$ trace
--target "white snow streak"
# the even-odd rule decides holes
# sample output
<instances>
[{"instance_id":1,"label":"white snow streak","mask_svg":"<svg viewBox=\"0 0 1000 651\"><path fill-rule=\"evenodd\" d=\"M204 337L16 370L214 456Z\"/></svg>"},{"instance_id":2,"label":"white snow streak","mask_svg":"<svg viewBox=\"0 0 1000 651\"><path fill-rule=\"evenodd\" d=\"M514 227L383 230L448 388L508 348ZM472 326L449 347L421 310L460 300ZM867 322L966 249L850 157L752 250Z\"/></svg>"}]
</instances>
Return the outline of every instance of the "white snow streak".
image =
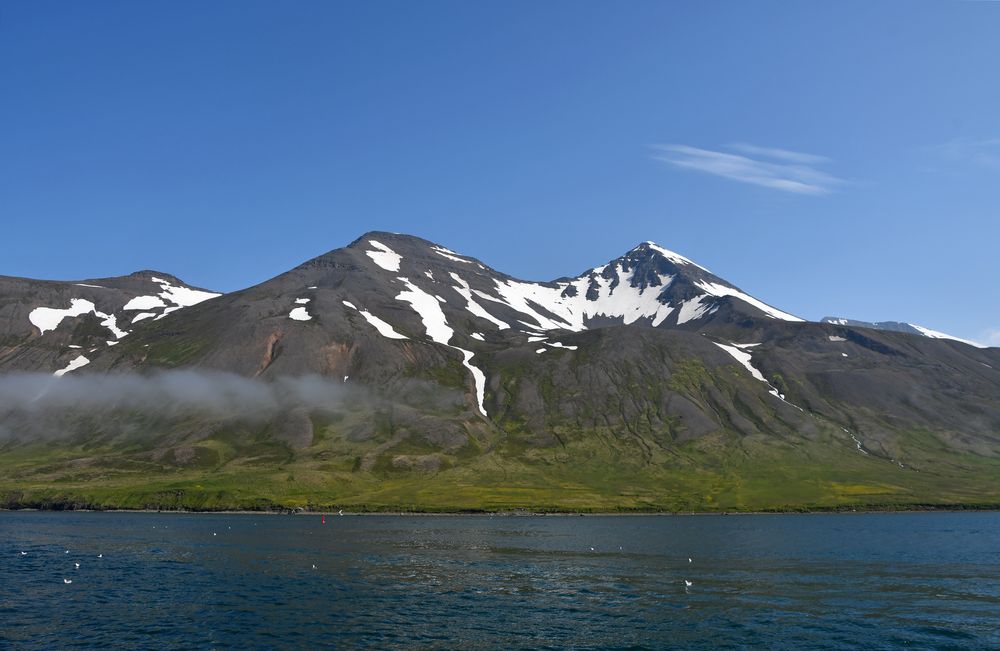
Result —
<instances>
[{"instance_id":1,"label":"white snow streak","mask_svg":"<svg viewBox=\"0 0 1000 651\"><path fill-rule=\"evenodd\" d=\"M369 244L377 249L376 251L365 251L366 254L380 267L388 271L394 272L398 272L400 267L401 256L385 245L375 240L369 240Z\"/></svg>"},{"instance_id":2,"label":"white snow streak","mask_svg":"<svg viewBox=\"0 0 1000 651\"><path fill-rule=\"evenodd\" d=\"M95 316L102 317L105 319L101 323L101 325L106 327L119 339L128 335L129 333L120 329L117 327L116 318L114 315L108 315L95 311Z\"/></svg>"},{"instance_id":3,"label":"white snow streak","mask_svg":"<svg viewBox=\"0 0 1000 651\"><path fill-rule=\"evenodd\" d=\"M392 339L409 339L406 336L399 333L388 323L376 316L366 310L362 310L358 308L353 304L347 301L341 301L344 305L359 312L365 320L375 328L384 337Z\"/></svg>"},{"instance_id":4,"label":"white snow streak","mask_svg":"<svg viewBox=\"0 0 1000 651\"><path fill-rule=\"evenodd\" d=\"M478 406L483 416L488 416L484 406L485 388L485 375L481 370L471 364L471 360L474 355L471 351L449 344L454 332L448 324L440 303L435 297L425 292L403 276L397 279L406 286L406 290L397 295L396 299L409 303L421 318L428 336L435 342L451 347L463 353L463 365L468 368L473 377L476 389Z\"/></svg>"},{"instance_id":5,"label":"white snow streak","mask_svg":"<svg viewBox=\"0 0 1000 651\"><path fill-rule=\"evenodd\" d=\"M133 298L121 308L128 311L133 310L145 310L163 307L167 306L159 296L145 295L143 296L138 296Z\"/></svg>"},{"instance_id":6,"label":"white snow streak","mask_svg":"<svg viewBox=\"0 0 1000 651\"><path fill-rule=\"evenodd\" d=\"M728 353L750 372L754 378L766 384L769 389L769 393L790 405L795 406L785 400L785 397L772 385L768 382L761 372L751 364L752 355L742 350L739 346L747 347L756 345L758 344L729 345L713 342Z\"/></svg>"},{"instance_id":7,"label":"white snow streak","mask_svg":"<svg viewBox=\"0 0 1000 651\"><path fill-rule=\"evenodd\" d=\"M220 296L220 293L197 290L182 286L173 285L169 281L155 277L151 277L151 280L161 285L162 290L158 295L179 307L189 307L210 299Z\"/></svg>"},{"instance_id":8,"label":"white snow streak","mask_svg":"<svg viewBox=\"0 0 1000 651\"><path fill-rule=\"evenodd\" d=\"M740 299L756 307L761 310L770 317L782 320L800 322L805 321L800 318L772 307L747 294L737 289L720 284L706 281L699 281L694 284L707 293L714 296L732 296Z\"/></svg>"},{"instance_id":9,"label":"white snow streak","mask_svg":"<svg viewBox=\"0 0 1000 651\"><path fill-rule=\"evenodd\" d=\"M474 299L472 293L470 286L466 281L456 274L452 272L450 275L454 281L459 284L454 286L455 290L467 301L467 309L474 315L487 320L495 324L501 330L511 328L508 324L493 316Z\"/></svg>"},{"instance_id":10,"label":"white snow streak","mask_svg":"<svg viewBox=\"0 0 1000 651\"><path fill-rule=\"evenodd\" d=\"M62 369L58 370L53 373L54 376L59 377L67 373L82 367L88 364L90 360L82 355L80 355L72 360L67 366Z\"/></svg>"},{"instance_id":11,"label":"white snow streak","mask_svg":"<svg viewBox=\"0 0 1000 651\"><path fill-rule=\"evenodd\" d=\"M956 341L979 348L987 348L987 346L968 340L960 338L914 324L909 324L923 335L931 338L952 340Z\"/></svg>"},{"instance_id":12,"label":"white snow streak","mask_svg":"<svg viewBox=\"0 0 1000 651\"><path fill-rule=\"evenodd\" d=\"M437 246L432 246L431 249L436 253L450 260L466 264L473 264L473 262L459 257L455 252L443 247Z\"/></svg>"},{"instance_id":13,"label":"white snow streak","mask_svg":"<svg viewBox=\"0 0 1000 651\"><path fill-rule=\"evenodd\" d=\"M682 303L678 312L677 323L679 325L714 312L718 308L714 308L708 304L714 298L710 296L704 296L687 300Z\"/></svg>"},{"instance_id":14,"label":"white snow streak","mask_svg":"<svg viewBox=\"0 0 1000 651\"><path fill-rule=\"evenodd\" d=\"M300 306L294 308L289 312L288 317L294 320L301 321L307 321L312 319L312 316L310 315L305 307Z\"/></svg>"}]
</instances>

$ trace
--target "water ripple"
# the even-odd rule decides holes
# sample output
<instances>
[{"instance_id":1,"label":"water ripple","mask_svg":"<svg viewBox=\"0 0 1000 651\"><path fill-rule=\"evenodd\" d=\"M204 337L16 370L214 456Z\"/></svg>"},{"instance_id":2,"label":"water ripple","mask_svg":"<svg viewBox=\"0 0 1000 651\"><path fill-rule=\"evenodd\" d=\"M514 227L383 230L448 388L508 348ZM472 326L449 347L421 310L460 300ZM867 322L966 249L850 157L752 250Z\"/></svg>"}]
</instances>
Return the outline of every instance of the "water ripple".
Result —
<instances>
[{"instance_id":1,"label":"water ripple","mask_svg":"<svg viewBox=\"0 0 1000 651\"><path fill-rule=\"evenodd\" d=\"M312 516L55 513L0 513L0 647L17 649L88 648L460 648L687 648L702 649L986 648L1000 646L1000 513L702 517L332 517L325 526Z\"/></svg>"}]
</instances>

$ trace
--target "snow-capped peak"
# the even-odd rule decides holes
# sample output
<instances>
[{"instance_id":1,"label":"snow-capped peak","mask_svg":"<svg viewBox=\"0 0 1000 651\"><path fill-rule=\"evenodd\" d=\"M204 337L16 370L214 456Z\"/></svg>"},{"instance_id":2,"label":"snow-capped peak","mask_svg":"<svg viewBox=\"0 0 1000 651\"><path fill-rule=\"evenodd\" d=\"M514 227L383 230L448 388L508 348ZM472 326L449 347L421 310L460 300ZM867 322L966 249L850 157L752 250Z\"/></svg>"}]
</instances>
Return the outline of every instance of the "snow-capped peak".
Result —
<instances>
[{"instance_id":1,"label":"snow-capped peak","mask_svg":"<svg viewBox=\"0 0 1000 651\"><path fill-rule=\"evenodd\" d=\"M605 325L643 323L650 326L679 326L708 317L724 307L746 311L753 315L782 320L801 321L798 317L769 306L716 276L688 258L649 241L640 244L621 257L576 276L551 282L520 281L477 265L477 270L469 269L468 264L474 259L439 245L415 238L393 237L392 248L366 235L364 252L384 269L399 268L401 258L416 268L410 274L411 283L431 281L445 277L452 278L450 290L457 294L453 299L437 299L484 321L484 327L502 330L508 329L563 330L579 331ZM461 263L441 271L436 260ZM383 256L392 256L391 264L383 264ZM743 303L732 303L734 297Z\"/></svg>"},{"instance_id":2,"label":"snow-capped peak","mask_svg":"<svg viewBox=\"0 0 1000 651\"><path fill-rule=\"evenodd\" d=\"M644 245L650 249L660 254L675 264L692 265L709 273L711 273L708 269L698 264L686 257L670 250L660 246L652 241L646 241L633 249L633 251L641 250Z\"/></svg>"}]
</instances>

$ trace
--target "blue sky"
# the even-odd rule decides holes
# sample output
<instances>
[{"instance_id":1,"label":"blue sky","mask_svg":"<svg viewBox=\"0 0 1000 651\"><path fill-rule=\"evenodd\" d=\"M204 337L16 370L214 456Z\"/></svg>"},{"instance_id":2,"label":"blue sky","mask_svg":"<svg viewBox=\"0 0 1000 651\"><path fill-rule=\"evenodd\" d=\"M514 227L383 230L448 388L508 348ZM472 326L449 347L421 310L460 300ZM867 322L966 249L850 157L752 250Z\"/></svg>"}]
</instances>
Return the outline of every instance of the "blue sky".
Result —
<instances>
[{"instance_id":1,"label":"blue sky","mask_svg":"<svg viewBox=\"0 0 1000 651\"><path fill-rule=\"evenodd\" d=\"M1000 37L1000 3L986 2L294 2L58 2L5 3L0 9L0 216L5 244L0 273L41 278L91 278L155 267L207 288L231 290L255 284L371 230L393 230L430 238L521 278L550 279L600 264L648 238L684 254L771 304L813 320L833 314L868 320L899 319L1000 346Z\"/></svg>"}]
</instances>

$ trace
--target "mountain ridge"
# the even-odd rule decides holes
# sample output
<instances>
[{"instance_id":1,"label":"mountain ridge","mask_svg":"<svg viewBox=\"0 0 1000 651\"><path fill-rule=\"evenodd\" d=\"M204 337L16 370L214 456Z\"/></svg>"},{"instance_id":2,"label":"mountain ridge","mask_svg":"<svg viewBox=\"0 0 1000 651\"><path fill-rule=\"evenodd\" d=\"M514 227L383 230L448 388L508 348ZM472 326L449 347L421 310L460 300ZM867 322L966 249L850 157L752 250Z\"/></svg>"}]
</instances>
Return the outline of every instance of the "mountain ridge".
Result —
<instances>
[{"instance_id":1,"label":"mountain ridge","mask_svg":"<svg viewBox=\"0 0 1000 651\"><path fill-rule=\"evenodd\" d=\"M276 387L293 378L316 378L323 396L351 395L354 402L282 408L263 421L194 413L151 413L116 402L96 413L59 412L49 445L31 444L32 412L15 405L0 422L11 434L0 448L0 468L7 464L14 482L5 484L11 505L59 495L61 489L90 500L99 492L107 504L245 505L264 498L276 506L306 501L388 508L414 503L419 508L545 507L614 509L821 508L847 504L982 503L1000 498L987 479L1000 465L1000 349L979 349L954 341L837 323L808 322L764 303L683 256L649 242L575 276L543 282L523 281L428 240L376 230L252 287L202 300L140 320L125 336L88 351L88 365L66 371L62 378L125 377L141 384L181 372L219 379L230 375ZM128 302L188 295L159 276L119 299L120 314ZM22 350L65 348L71 320L32 337ZM52 361L37 357L37 370L53 373Z\"/></svg>"}]
</instances>

